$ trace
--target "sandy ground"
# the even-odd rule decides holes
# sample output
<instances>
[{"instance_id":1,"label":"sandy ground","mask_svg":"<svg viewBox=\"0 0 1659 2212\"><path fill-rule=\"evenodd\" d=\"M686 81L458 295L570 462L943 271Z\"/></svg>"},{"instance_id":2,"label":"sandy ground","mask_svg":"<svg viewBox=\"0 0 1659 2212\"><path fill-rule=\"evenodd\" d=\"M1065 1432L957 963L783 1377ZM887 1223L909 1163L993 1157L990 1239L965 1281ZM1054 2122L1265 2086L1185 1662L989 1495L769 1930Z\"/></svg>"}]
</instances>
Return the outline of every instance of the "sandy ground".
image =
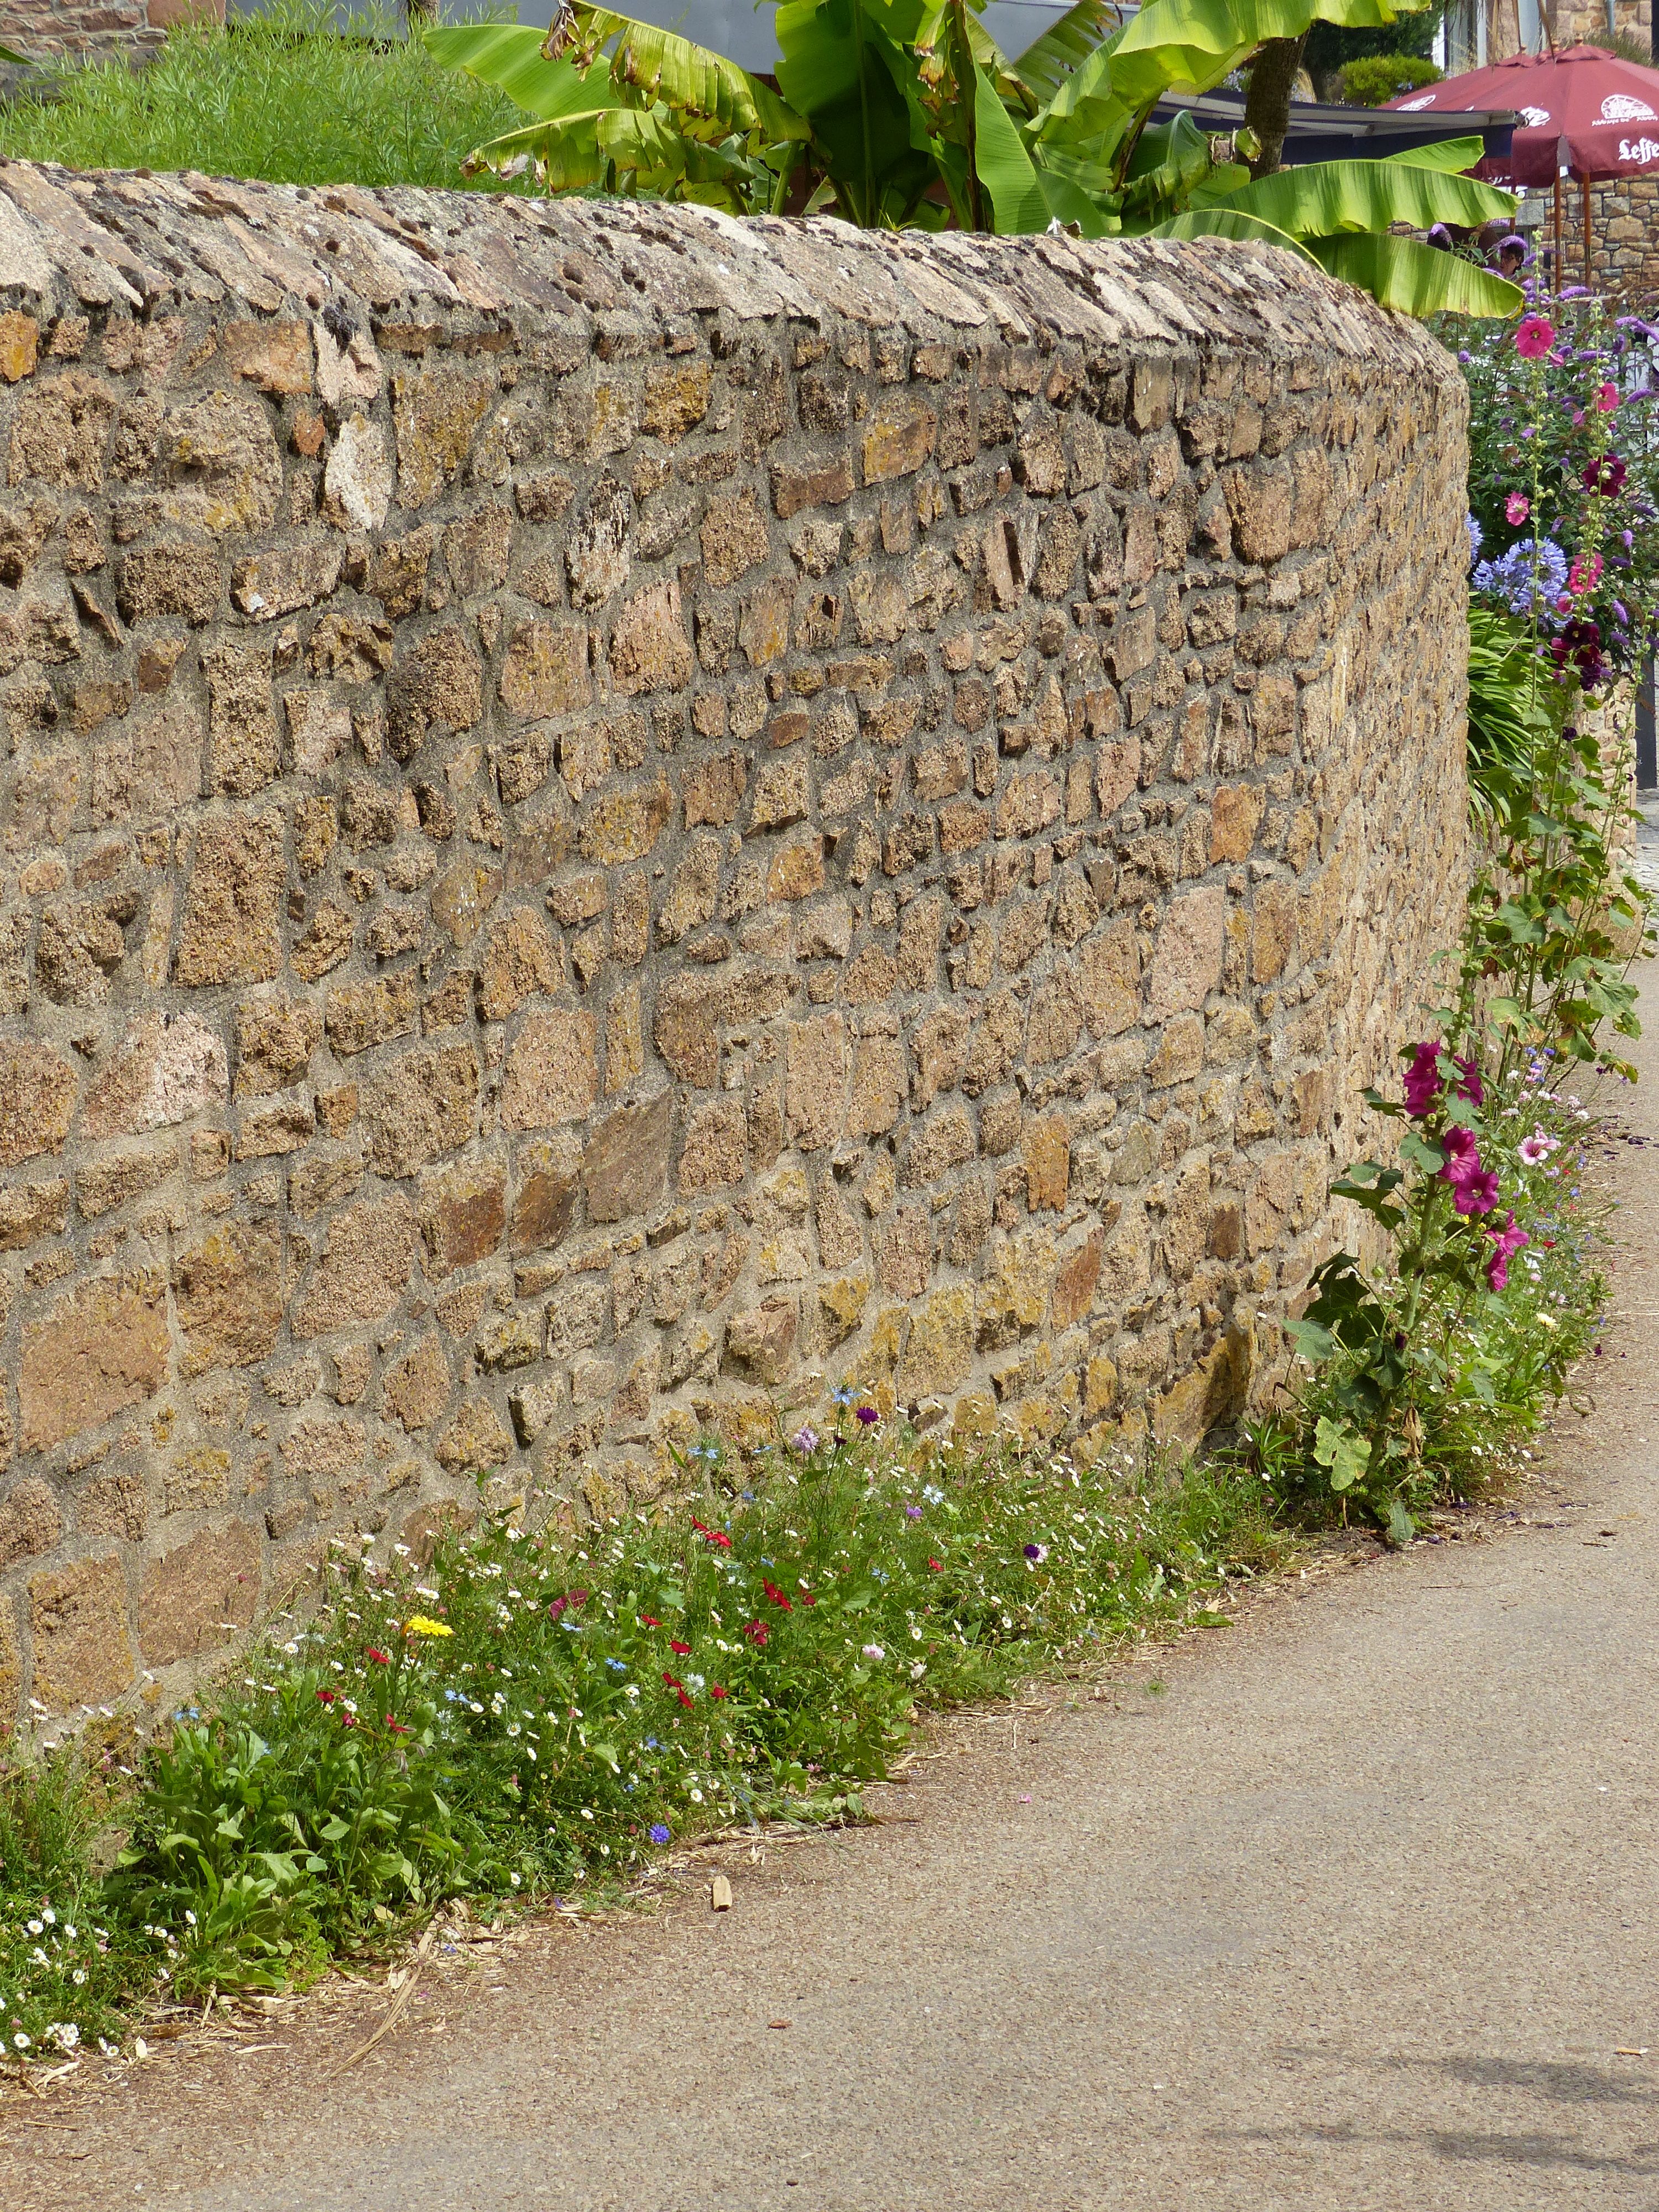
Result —
<instances>
[{"instance_id":1,"label":"sandy ground","mask_svg":"<svg viewBox=\"0 0 1659 2212\"><path fill-rule=\"evenodd\" d=\"M157 2043L143 2065L87 2064L40 2100L0 2090L0 2203L14 2212L166 2203L197 2212L1450 2212L1659 2211L1659 1867L1655 1857L1659 1311L1659 1193L1649 1151L1627 1146L1613 1171L1625 1198L1613 1327L1586 1378L1595 1411L1565 1416L1544 1471L1498 1516L1395 1558L1364 1545L1329 1553L1230 1632L1196 1636L1085 1686L951 1722L933 1735L872 1828L704 1855L666 1910L591 1929L560 1923L441 1948L394 2031L349 2072L334 2070L386 2014L386 1990L337 1983L325 1996ZM1659 1039L1650 1037L1629 1127L1659 1143ZM703 1880L717 1862L732 1881L734 1909L711 1913Z\"/></svg>"}]
</instances>

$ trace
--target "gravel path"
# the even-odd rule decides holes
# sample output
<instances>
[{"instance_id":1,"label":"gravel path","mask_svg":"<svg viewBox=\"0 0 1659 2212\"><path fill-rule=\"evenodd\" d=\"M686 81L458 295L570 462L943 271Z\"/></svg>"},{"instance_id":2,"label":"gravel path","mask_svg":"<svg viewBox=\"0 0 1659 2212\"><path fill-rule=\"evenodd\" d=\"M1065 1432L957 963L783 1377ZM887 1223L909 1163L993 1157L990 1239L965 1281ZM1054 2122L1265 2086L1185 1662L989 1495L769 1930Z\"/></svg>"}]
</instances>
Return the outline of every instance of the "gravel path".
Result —
<instances>
[{"instance_id":1,"label":"gravel path","mask_svg":"<svg viewBox=\"0 0 1659 2212\"><path fill-rule=\"evenodd\" d=\"M1659 1873L1654 1853L1659 1548L1650 1436L1659 1441L1659 1198L1646 1152L1632 1146L1615 1170L1626 1195L1615 1326L1591 1376L1599 1410L1564 1427L1546 1475L1521 1492L1509 1522L1396 1558L1338 1555L1243 1621L1122 1670L1102 1693L953 1722L883 1801L882 1826L726 1860L736 1908L715 1917L697 1887L660 1917L585 1934L561 1926L437 1968L394 2035L349 2074L330 2072L384 2013L385 1994L352 1991L234 2038L168 2044L151 2063L74 2081L48 2103L0 2097L0 2201L18 2212L158 2202L200 2212L1659 2212ZM1650 1037L1632 1127L1659 1143L1659 1042Z\"/></svg>"}]
</instances>

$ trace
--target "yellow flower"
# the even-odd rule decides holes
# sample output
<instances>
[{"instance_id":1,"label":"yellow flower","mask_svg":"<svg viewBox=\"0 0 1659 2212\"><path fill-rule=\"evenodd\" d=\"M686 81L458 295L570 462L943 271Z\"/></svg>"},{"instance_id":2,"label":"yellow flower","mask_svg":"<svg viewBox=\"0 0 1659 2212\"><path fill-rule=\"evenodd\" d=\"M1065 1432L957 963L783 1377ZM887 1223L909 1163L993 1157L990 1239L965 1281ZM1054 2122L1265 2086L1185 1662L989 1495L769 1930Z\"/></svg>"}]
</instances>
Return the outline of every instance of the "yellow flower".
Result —
<instances>
[{"instance_id":1,"label":"yellow flower","mask_svg":"<svg viewBox=\"0 0 1659 2212\"><path fill-rule=\"evenodd\" d=\"M416 1614L410 1617L404 1625L404 1633L432 1637L452 1637L454 1632L449 1626L422 1615Z\"/></svg>"}]
</instances>

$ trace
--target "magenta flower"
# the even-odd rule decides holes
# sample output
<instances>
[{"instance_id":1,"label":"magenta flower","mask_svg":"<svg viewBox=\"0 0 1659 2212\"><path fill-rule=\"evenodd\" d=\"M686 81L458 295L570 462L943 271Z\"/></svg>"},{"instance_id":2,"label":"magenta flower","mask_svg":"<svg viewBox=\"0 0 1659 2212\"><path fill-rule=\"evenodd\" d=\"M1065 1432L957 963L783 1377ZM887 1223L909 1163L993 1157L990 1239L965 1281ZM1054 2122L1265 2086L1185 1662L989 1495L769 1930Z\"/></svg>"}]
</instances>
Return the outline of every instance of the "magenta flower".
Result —
<instances>
[{"instance_id":1,"label":"magenta flower","mask_svg":"<svg viewBox=\"0 0 1659 2212\"><path fill-rule=\"evenodd\" d=\"M1489 1212L1497 1205L1498 1192L1498 1176L1494 1171L1481 1170L1455 1187L1454 1201L1458 1214L1467 1217L1479 1216Z\"/></svg>"},{"instance_id":2,"label":"magenta flower","mask_svg":"<svg viewBox=\"0 0 1659 2212\"><path fill-rule=\"evenodd\" d=\"M1526 1232L1516 1226L1514 1213L1510 1211L1504 1227L1500 1230L1488 1230L1486 1233L1495 1248L1486 1270L1489 1287L1494 1291L1502 1291L1508 1285L1508 1260L1511 1254L1527 1244L1529 1240Z\"/></svg>"},{"instance_id":3,"label":"magenta flower","mask_svg":"<svg viewBox=\"0 0 1659 2212\"><path fill-rule=\"evenodd\" d=\"M1599 388L1595 403L1597 410L1603 413L1611 413L1618 408L1619 401L1616 387L1611 382L1603 382Z\"/></svg>"},{"instance_id":4,"label":"magenta flower","mask_svg":"<svg viewBox=\"0 0 1659 2212\"><path fill-rule=\"evenodd\" d=\"M857 1409L855 1418L860 1425L868 1427L878 1422L880 1417L876 1408L869 1406L861 1406Z\"/></svg>"},{"instance_id":5,"label":"magenta flower","mask_svg":"<svg viewBox=\"0 0 1659 2212\"><path fill-rule=\"evenodd\" d=\"M1471 1059L1455 1055L1455 1063L1460 1073L1460 1079L1455 1086L1456 1094L1479 1109L1484 1103L1484 1086L1475 1062Z\"/></svg>"},{"instance_id":6,"label":"magenta flower","mask_svg":"<svg viewBox=\"0 0 1659 2212\"><path fill-rule=\"evenodd\" d=\"M1568 580L1570 592L1576 596L1582 596L1594 591L1602 575L1603 565L1600 553L1592 553L1575 558L1571 566Z\"/></svg>"},{"instance_id":7,"label":"magenta flower","mask_svg":"<svg viewBox=\"0 0 1659 2212\"><path fill-rule=\"evenodd\" d=\"M1405 1073L1402 1085L1407 1111L1415 1118L1424 1117L1438 1100L1442 1086L1438 1068L1439 1041L1426 1041L1415 1046L1412 1060Z\"/></svg>"},{"instance_id":8,"label":"magenta flower","mask_svg":"<svg viewBox=\"0 0 1659 2212\"><path fill-rule=\"evenodd\" d=\"M1522 1162L1528 1166L1536 1166L1547 1162L1559 1142L1535 1128L1533 1135L1522 1140L1518 1147L1518 1154Z\"/></svg>"},{"instance_id":9,"label":"magenta flower","mask_svg":"<svg viewBox=\"0 0 1659 2212\"><path fill-rule=\"evenodd\" d=\"M904 1509L906 1519L914 1521L921 1519L923 1516L922 1509L919 1506L908 1504Z\"/></svg>"},{"instance_id":10,"label":"magenta flower","mask_svg":"<svg viewBox=\"0 0 1659 2212\"><path fill-rule=\"evenodd\" d=\"M1553 326L1545 317L1534 313L1522 318L1517 327L1515 337L1516 350L1522 358L1531 360L1541 359L1548 354L1557 335Z\"/></svg>"},{"instance_id":11,"label":"magenta flower","mask_svg":"<svg viewBox=\"0 0 1659 2212\"><path fill-rule=\"evenodd\" d=\"M1440 1141L1445 1159L1438 1175L1452 1187L1455 1207L1460 1215L1468 1216L1486 1212L1496 1203L1498 1187L1496 1174L1482 1168L1475 1135L1467 1128L1455 1125L1444 1131Z\"/></svg>"},{"instance_id":12,"label":"magenta flower","mask_svg":"<svg viewBox=\"0 0 1659 2212\"><path fill-rule=\"evenodd\" d=\"M1040 1544L1030 1543L1024 1547L1024 1557L1035 1564L1040 1564L1045 1560L1048 1555L1048 1547Z\"/></svg>"},{"instance_id":13,"label":"magenta flower","mask_svg":"<svg viewBox=\"0 0 1659 2212\"><path fill-rule=\"evenodd\" d=\"M1530 501L1526 495L1519 493L1513 493L1505 500L1505 519L1511 526L1517 526L1527 520L1530 513Z\"/></svg>"},{"instance_id":14,"label":"magenta flower","mask_svg":"<svg viewBox=\"0 0 1659 2212\"><path fill-rule=\"evenodd\" d=\"M1623 489L1627 475L1626 464L1619 457L1609 453L1589 463L1581 473L1581 481L1586 489L1601 495L1615 496Z\"/></svg>"}]
</instances>

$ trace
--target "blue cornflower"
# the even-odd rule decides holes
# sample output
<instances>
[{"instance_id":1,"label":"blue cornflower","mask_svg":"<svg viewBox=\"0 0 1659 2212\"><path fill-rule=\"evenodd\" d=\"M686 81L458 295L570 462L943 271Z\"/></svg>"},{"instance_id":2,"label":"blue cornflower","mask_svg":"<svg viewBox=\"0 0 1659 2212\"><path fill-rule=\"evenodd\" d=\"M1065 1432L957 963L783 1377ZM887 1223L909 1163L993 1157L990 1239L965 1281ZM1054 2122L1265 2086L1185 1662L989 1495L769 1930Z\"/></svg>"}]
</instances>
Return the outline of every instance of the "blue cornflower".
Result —
<instances>
[{"instance_id":1,"label":"blue cornflower","mask_svg":"<svg viewBox=\"0 0 1659 2212\"><path fill-rule=\"evenodd\" d=\"M854 1404L858 1394L850 1389L844 1386L832 1392L831 1395L833 1402L839 1406L845 1407Z\"/></svg>"},{"instance_id":2,"label":"blue cornflower","mask_svg":"<svg viewBox=\"0 0 1659 2212\"><path fill-rule=\"evenodd\" d=\"M671 1831L666 1825L660 1823L653 1823L648 1832L651 1841L658 1845L665 1844L671 1840Z\"/></svg>"},{"instance_id":3,"label":"blue cornflower","mask_svg":"<svg viewBox=\"0 0 1659 2212\"><path fill-rule=\"evenodd\" d=\"M648 1751L659 1751L661 1747L659 1739L653 1737L645 1740L645 1748Z\"/></svg>"},{"instance_id":4,"label":"blue cornflower","mask_svg":"<svg viewBox=\"0 0 1659 2212\"><path fill-rule=\"evenodd\" d=\"M607 1668L612 1670L620 1672L626 1671L626 1662L614 1657L606 1659L605 1662Z\"/></svg>"}]
</instances>

